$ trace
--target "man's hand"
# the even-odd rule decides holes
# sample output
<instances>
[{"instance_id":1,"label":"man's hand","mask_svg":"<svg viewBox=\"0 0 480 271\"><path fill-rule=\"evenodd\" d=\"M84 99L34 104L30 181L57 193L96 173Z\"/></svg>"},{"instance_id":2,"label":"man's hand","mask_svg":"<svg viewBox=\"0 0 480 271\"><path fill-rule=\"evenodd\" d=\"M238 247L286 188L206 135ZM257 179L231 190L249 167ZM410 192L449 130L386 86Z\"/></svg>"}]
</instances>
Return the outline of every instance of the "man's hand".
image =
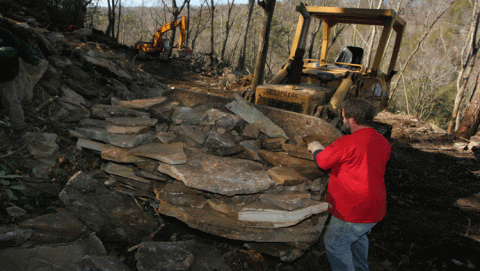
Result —
<instances>
[{"instance_id":1,"label":"man's hand","mask_svg":"<svg viewBox=\"0 0 480 271\"><path fill-rule=\"evenodd\" d=\"M325 148L322 144L317 141L313 141L309 143L307 149L312 153L313 153L318 150L323 150Z\"/></svg>"}]
</instances>

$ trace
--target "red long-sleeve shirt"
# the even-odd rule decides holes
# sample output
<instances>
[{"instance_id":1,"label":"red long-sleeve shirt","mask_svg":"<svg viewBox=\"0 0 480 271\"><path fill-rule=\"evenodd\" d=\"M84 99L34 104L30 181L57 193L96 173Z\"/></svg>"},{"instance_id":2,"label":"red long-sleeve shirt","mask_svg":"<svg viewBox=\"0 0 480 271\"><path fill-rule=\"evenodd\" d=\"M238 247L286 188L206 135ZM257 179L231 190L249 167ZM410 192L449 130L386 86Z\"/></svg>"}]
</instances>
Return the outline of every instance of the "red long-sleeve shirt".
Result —
<instances>
[{"instance_id":1,"label":"red long-sleeve shirt","mask_svg":"<svg viewBox=\"0 0 480 271\"><path fill-rule=\"evenodd\" d=\"M386 211L386 190L384 182L384 177L386 164L390 156L391 148L388 140L372 128L364 128L354 132L350 135L343 136L327 147L322 151L315 154L315 160L319 167L325 170L331 169L330 179L328 185L326 201L331 205L329 212L337 218L348 222L361 223L376 223L384 218Z\"/></svg>"}]
</instances>

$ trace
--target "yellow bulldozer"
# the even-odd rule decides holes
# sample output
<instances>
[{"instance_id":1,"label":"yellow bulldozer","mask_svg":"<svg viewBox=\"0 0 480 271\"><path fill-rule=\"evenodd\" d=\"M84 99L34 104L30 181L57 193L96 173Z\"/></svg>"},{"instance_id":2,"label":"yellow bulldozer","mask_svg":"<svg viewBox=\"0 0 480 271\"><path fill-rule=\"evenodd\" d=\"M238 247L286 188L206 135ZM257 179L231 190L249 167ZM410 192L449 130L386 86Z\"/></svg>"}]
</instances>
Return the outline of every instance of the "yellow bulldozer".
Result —
<instances>
[{"instance_id":1,"label":"yellow bulldozer","mask_svg":"<svg viewBox=\"0 0 480 271\"><path fill-rule=\"evenodd\" d=\"M300 14L296 32L288 60L268 84L260 85L253 91L249 91L242 94L247 101L254 103L256 107L284 129L291 130L293 134L298 129L309 129L308 134L325 136L330 139L336 138L343 129L341 114L341 106L346 99L357 97L368 99L374 106L377 114L388 106L391 80L396 73L394 69L398 56L406 23L391 9L368 9L310 6L300 4L296 9ZM377 39L377 43L372 45L372 61L366 63L363 48L356 46L345 46L337 56L328 53L333 40L332 30L335 26L350 25L377 26L382 28L381 36ZM321 20L323 25L323 40L319 59L305 59L306 43L309 32L309 28L312 20ZM229 102L219 97L178 89L164 94L175 98L185 104L205 103L209 104L216 103L220 105ZM388 138L391 132L391 125L375 122L374 128ZM387 65L381 64L388 61Z\"/></svg>"},{"instance_id":2,"label":"yellow bulldozer","mask_svg":"<svg viewBox=\"0 0 480 271\"><path fill-rule=\"evenodd\" d=\"M187 27L187 16L182 16L179 20L170 22L160 27L156 32L154 36L152 41L140 41L135 44L135 48L139 50L139 53L136 58L140 60L145 59L154 59L167 60L173 48L170 44L170 40L163 37L165 33L179 27L179 37L178 44L176 47L179 55L185 56L188 49L184 45L186 35Z\"/></svg>"},{"instance_id":3,"label":"yellow bulldozer","mask_svg":"<svg viewBox=\"0 0 480 271\"><path fill-rule=\"evenodd\" d=\"M375 107L377 113L387 107L389 98L390 82L396 71L394 70L400 47L405 26L405 22L392 9L368 9L308 6L301 4L296 9L300 14L298 25L288 60L268 84L258 86L254 92L246 93L245 97L257 104L320 117L338 127L342 125L340 108L344 100L354 97L367 98ZM377 26L383 27L380 38L374 48L375 56L370 64L364 61L364 49L356 46L346 46L336 58L328 54L333 37L332 28L343 24ZM321 20L323 25L323 41L320 54L320 59L304 59L306 41L309 34L309 27L312 20ZM384 135L389 133L390 126L376 123L377 129ZM382 61L389 55L389 65L382 65Z\"/></svg>"}]
</instances>

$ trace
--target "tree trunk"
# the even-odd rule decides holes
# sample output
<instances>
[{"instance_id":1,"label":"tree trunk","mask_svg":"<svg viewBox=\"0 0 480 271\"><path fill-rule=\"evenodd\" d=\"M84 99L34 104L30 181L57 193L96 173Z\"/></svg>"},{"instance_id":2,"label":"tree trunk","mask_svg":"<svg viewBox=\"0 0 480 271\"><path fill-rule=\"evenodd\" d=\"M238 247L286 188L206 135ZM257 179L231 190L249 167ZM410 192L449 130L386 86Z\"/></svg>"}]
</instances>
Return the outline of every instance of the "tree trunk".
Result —
<instances>
[{"instance_id":1,"label":"tree trunk","mask_svg":"<svg viewBox=\"0 0 480 271\"><path fill-rule=\"evenodd\" d=\"M247 19L244 36L243 39L243 44L236 69L236 70L240 71L244 71L245 69L245 64L246 52L248 33L250 24L254 6L255 2L255 0L249 0L248 11Z\"/></svg>"},{"instance_id":2,"label":"tree trunk","mask_svg":"<svg viewBox=\"0 0 480 271\"><path fill-rule=\"evenodd\" d=\"M74 24L80 28L84 28L85 26L86 18L86 14L87 8L86 10L87 5L91 3L93 1L91 0L86 1L84 0L76 0L75 5Z\"/></svg>"},{"instance_id":3,"label":"tree trunk","mask_svg":"<svg viewBox=\"0 0 480 271\"><path fill-rule=\"evenodd\" d=\"M108 6L108 25L106 31L106 35L111 36L109 37L115 38L114 34L115 32L115 21L116 13L115 15L116 2L118 2L118 0L107 0Z\"/></svg>"},{"instance_id":4,"label":"tree trunk","mask_svg":"<svg viewBox=\"0 0 480 271\"><path fill-rule=\"evenodd\" d=\"M469 139L469 138L477 133L480 122L480 92L477 88L470 102L465 111L464 117L463 118L456 133L456 137L457 136ZM479 82L477 78L477 86Z\"/></svg>"},{"instance_id":5,"label":"tree trunk","mask_svg":"<svg viewBox=\"0 0 480 271\"><path fill-rule=\"evenodd\" d=\"M214 13L215 7L214 0L211 0L211 4L210 8L211 12L211 29L210 52L210 65L213 66L214 64Z\"/></svg>"},{"instance_id":6,"label":"tree trunk","mask_svg":"<svg viewBox=\"0 0 480 271\"><path fill-rule=\"evenodd\" d=\"M261 43L259 47L257 60L256 62L254 74L251 86L251 90L255 91L256 88L263 80L266 60L268 51L270 30L275 6L276 0L266 0L258 3L264 11L263 22L263 28L262 39Z\"/></svg>"},{"instance_id":7,"label":"tree trunk","mask_svg":"<svg viewBox=\"0 0 480 271\"><path fill-rule=\"evenodd\" d=\"M121 11L122 9L121 0L117 0L119 1L118 4L118 11L117 28L117 32L115 36L115 38L118 42L119 38L120 29L121 19Z\"/></svg>"},{"instance_id":8,"label":"tree trunk","mask_svg":"<svg viewBox=\"0 0 480 271\"><path fill-rule=\"evenodd\" d=\"M228 1L228 7L227 20L225 24L225 37L223 40L222 50L220 55L220 59L224 62L227 62L224 58L226 47L230 32L230 30L234 22L230 22L231 20L231 15L235 0L232 0L231 4L229 0Z\"/></svg>"},{"instance_id":9,"label":"tree trunk","mask_svg":"<svg viewBox=\"0 0 480 271\"><path fill-rule=\"evenodd\" d=\"M470 30L470 35L467 41L467 46L465 46L467 49L466 57L462 57L462 62L461 69L457 81L457 94L455 100L451 118L449 123L447 132L452 133L459 124L458 121L458 114L460 110L460 106L463 99L464 93L468 83L469 78L472 72L475 65L477 54L480 48L480 40L477 42L477 34L479 27L480 17L480 13L478 5L478 0L476 0L474 4L473 13L473 19Z\"/></svg>"}]
</instances>

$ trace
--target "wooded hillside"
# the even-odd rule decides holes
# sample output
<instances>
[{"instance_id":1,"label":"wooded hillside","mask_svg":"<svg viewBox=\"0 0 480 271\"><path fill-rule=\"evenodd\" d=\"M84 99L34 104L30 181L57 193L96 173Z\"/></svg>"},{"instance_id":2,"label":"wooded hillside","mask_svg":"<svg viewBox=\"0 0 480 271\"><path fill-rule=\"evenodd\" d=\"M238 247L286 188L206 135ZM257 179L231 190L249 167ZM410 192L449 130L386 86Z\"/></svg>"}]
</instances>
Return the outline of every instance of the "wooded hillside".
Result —
<instances>
[{"instance_id":1,"label":"wooded hillside","mask_svg":"<svg viewBox=\"0 0 480 271\"><path fill-rule=\"evenodd\" d=\"M479 43L477 35L479 10L479 0L450 0L446 1L426 0L315 0L304 3L313 6L324 6L393 9L406 21L407 25L396 69L398 73L391 83L390 112L412 115L424 120L433 121L439 126L452 132L457 130L467 109L467 117L457 135L468 137L476 133L478 110L476 102L470 103L475 93L479 71L476 61ZM83 0L35 1L23 0L18 2L41 2L45 5L55 5L54 13L48 16L58 16L58 27L67 27L72 24L102 30L126 46L132 46L138 41L151 41L157 29L168 22L175 21L185 14L189 18L186 45L195 55L207 54L245 73L253 73L262 38L264 14L262 7L253 0L248 4L237 4L235 0L217 1L204 0L191 5L190 0L163 0L139 1L143 6L131 7L131 2L119 0ZM288 59L299 15L294 9L301 1L284 1L276 2L270 32L268 53L265 68L264 80L268 81ZM364 47L366 54L364 62L369 61L375 50L371 45L380 37L381 29L369 26L357 27L338 25L331 34L335 36L329 55L333 60L346 45ZM311 24L306 58L319 58L322 36L322 26ZM68 16L68 14L78 14L79 5L84 8L85 16ZM179 38L171 37L171 42L174 46ZM169 35L173 33L178 35L178 31L170 31Z\"/></svg>"}]
</instances>

